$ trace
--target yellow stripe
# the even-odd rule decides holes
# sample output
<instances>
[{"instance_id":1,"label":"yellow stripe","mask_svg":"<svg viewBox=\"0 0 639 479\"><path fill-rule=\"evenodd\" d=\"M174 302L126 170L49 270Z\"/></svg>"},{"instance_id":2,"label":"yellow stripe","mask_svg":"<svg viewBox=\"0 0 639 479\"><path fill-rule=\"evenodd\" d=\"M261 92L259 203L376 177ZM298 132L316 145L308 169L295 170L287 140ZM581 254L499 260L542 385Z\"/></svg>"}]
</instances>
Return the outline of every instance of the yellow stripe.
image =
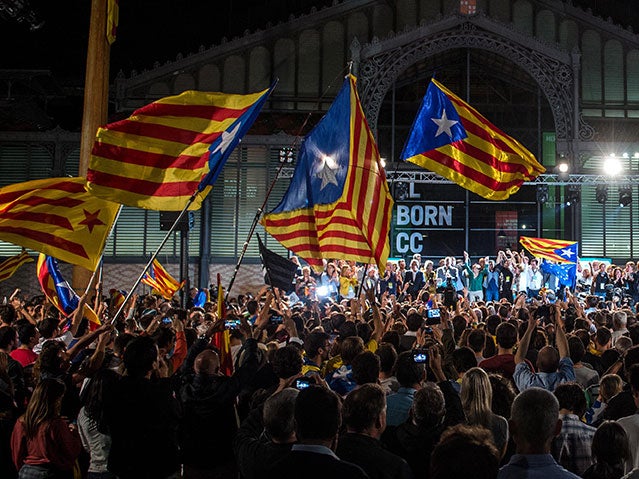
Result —
<instances>
[{"instance_id":1,"label":"yellow stripe","mask_svg":"<svg viewBox=\"0 0 639 479\"><path fill-rule=\"evenodd\" d=\"M260 92L246 95L233 94L229 94L218 92L205 92L190 90L178 95L165 97L153 103L179 105L191 105L214 106L222 108L244 109L250 106L254 103L269 90L265 89Z\"/></svg>"},{"instance_id":2,"label":"yellow stripe","mask_svg":"<svg viewBox=\"0 0 639 479\"><path fill-rule=\"evenodd\" d=\"M102 129L98 134L97 142L145 152L173 156L186 155L200 157L208 150L210 144L198 142L198 143L187 144L132 134Z\"/></svg>"},{"instance_id":3,"label":"yellow stripe","mask_svg":"<svg viewBox=\"0 0 639 479\"><path fill-rule=\"evenodd\" d=\"M203 175L208 172L208 166L206 163L201 167L197 169L167 168L156 168L132 164L125 164L120 161L94 156L95 160L92 164L91 167L95 174L104 173L137 180L142 178L146 181L161 183L182 182L186 181L193 182L199 182ZM194 191L188 191L189 197ZM113 187L117 188L117 184Z\"/></svg>"},{"instance_id":4,"label":"yellow stripe","mask_svg":"<svg viewBox=\"0 0 639 479\"><path fill-rule=\"evenodd\" d=\"M98 185L90 183L87 185L93 195L103 198L112 198L116 197L128 205L146 209L169 211L174 211L181 210L191 196L193 192L189 192L179 196L163 197L150 196L142 194L138 194L125 190L120 190L116 188ZM202 200L205 195L199 194L188 210L196 210L200 208ZM210 187L204 190L210 192Z\"/></svg>"},{"instance_id":5,"label":"yellow stripe","mask_svg":"<svg viewBox=\"0 0 639 479\"><path fill-rule=\"evenodd\" d=\"M226 131L239 117L229 117L222 121L215 121L202 118L190 117L162 116L134 115L127 119L133 123L151 124L156 125L161 125L173 128L186 130L198 133L207 134Z\"/></svg>"}]
</instances>

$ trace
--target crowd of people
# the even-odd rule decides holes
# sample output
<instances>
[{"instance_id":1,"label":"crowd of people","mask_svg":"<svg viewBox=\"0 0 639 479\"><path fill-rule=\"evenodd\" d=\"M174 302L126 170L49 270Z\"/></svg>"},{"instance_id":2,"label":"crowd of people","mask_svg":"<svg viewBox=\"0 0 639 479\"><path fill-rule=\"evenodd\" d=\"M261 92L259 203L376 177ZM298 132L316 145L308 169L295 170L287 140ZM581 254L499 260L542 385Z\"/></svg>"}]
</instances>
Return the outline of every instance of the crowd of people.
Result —
<instances>
[{"instance_id":1,"label":"crowd of people","mask_svg":"<svg viewBox=\"0 0 639 479\"><path fill-rule=\"evenodd\" d=\"M538 259L506 250L493 259L445 258L437 265L419 258L389 262L384 272L347 261L328 261L320 275L303 265L289 292L268 288L232 297L222 309L213 301L194 307L195 290L183 310L178 302L151 295L134 296L113 321L117 300L99 293L83 299L72 317L64 318L42 297L24 298L17 294L0 306L0 478L249 478L501 478L639 478L639 325L633 301L619 301L609 284L636 296L635 265L594 264L578 272L579 291L561 286L558 279L540 269ZM104 324L94 329L83 314L85 301L91 302Z\"/></svg>"}]
</instances>

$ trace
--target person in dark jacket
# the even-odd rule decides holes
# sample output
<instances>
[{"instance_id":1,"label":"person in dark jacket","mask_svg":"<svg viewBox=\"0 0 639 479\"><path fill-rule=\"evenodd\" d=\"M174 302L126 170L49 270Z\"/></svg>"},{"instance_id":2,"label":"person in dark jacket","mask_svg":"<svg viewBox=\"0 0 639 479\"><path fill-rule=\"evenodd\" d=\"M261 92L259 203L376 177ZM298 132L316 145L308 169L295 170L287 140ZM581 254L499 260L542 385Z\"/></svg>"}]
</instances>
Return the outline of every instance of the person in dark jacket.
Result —
<instances>
[{"instance_id":1,"label":"person in dark jacket","mask_svg":"<svg viewBox=\"0 0 639 479\"><path fill-rule=\"evenodd\" d=\"M180 391L179 397L184 412L179 431L180 444L185 478L210 477L237 477L237 468L233 457L232 439L238 427L235 405L236 397L245 385L250 382L258 368L257 351L257 341L249 337L244 346L245 351L243 362L231 378L221 374L219 357L215 351L206 349L196 357L194 365L195 375L185 377L185 382Z\"/></svg>"},{"instance_id":2,"label":"person in dark jacket","mask_svg":"<svg viewBox=\"0 0 639 479\"><path fill-rule=\"evenodd\" d=\"M168 376L168 370L163 362L158 361L158 348L150 337L142 336L131 341L125 349L123 361L126 369L126 375L122 377L112 391L108 391L105 401L105 419L112 438L112 444L108 461L108 470L120 479L174 479L179 477L180 461L178 451L178 423L181 416L179 402L175 399ZM151 379L154 372L160 379Z\"/></svg>"},{"instance_id":3,"label":"person in dark jacket","mask_svg":"<svg viewBox=\"0 0 639 479\"><path fill-rule=\"evenodd\" d=\"M360 466L368 475L372 479L411 479L413 475L406 461L400 457L384 449L379 439L386 427L386 403L384 391L379 385L371 384L365 384L349 393L343 404L343 415L347 430L345 434L340 435L336 452L339 458Z\"/></svg>"}]
</instances>

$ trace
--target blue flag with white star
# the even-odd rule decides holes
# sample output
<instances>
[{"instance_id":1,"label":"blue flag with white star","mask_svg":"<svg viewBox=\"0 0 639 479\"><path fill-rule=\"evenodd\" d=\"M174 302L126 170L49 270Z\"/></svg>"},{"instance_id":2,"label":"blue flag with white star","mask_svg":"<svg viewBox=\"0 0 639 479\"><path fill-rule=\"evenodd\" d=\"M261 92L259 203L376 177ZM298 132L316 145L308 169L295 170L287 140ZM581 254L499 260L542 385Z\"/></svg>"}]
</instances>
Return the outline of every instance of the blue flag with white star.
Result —
<instances>
[{"instance_id":1,"label":"blue flag with white star","mask_svg":"<svg viewBox=\"0 0 639 479\"><path fill-rule=\"evenodd\" d=\"M463 126L456 108L446 94L431 81L428 87L419 111L413 124L410 136L405 145L400 158L405 160L414 156L466 138L467 134Z\"/></svg>"}]
</instances>

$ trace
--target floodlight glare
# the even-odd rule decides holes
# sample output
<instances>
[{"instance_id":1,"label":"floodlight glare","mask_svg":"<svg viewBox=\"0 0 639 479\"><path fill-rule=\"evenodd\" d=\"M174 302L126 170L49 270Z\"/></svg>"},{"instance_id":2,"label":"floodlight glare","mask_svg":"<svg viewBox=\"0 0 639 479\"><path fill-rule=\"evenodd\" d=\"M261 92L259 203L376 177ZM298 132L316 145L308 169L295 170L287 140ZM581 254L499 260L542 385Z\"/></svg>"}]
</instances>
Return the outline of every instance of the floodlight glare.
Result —
<instances>
[{"instance_id":1,"label":"floodlight glare","mask_svg":"<svg viewBox=\"0 0 639 479\"><path fill-rule=\"evenodd\" d=\"M603 169L606 174L614 176L619 174L622 170L622 165L618 158L612 155L606 159L603 165Z\"/></svg>"},{"instance_id":2,"label":"floodlight glare","mask_svg":"<svg viewBox=\"0 0 639 479\"><path fill-rule=\"evenodd\" d=\"M567 163L563 162L558 164L558 171L561 173L567 173L569 169L569 167Z\"/></svg>"}]
</instances>

